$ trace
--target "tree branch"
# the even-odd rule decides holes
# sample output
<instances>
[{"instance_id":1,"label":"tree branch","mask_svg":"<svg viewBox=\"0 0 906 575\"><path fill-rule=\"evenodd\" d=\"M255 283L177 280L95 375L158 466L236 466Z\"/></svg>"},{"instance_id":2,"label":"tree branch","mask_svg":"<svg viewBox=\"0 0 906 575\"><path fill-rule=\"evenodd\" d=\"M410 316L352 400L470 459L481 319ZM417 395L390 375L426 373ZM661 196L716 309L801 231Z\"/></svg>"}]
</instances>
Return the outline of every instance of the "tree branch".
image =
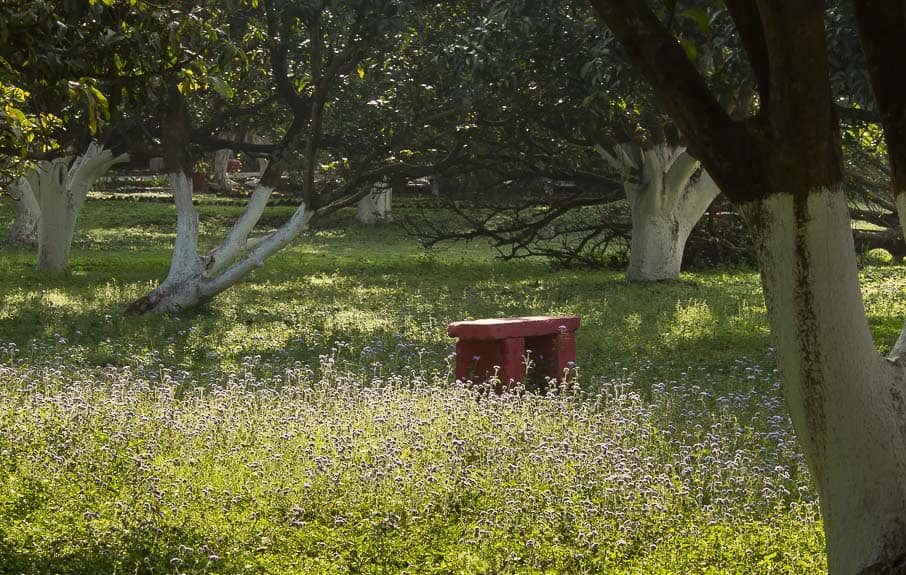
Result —
<instances>
[{"instance_id":1,"label":"tree branch","mask_svg":"<svg viewBox=\"0 0 906 575\"><path fill-rule=\"evenodd\" d=\"M260 101L244 107L230 107L217 113L207 122L202 126L193 131L193 142L196 137L204 138L222 130L227 122L251 116L259 112L276 101L276 96L270 94L268 97Z\"/></svg>"},{"instance_id":2,"label":"tree branch","mask_svg":"<svg viewBox=\"0 0 906 575\"><path fill-rule=\"evenodd\" d=\"M781 162L796 162L808 170L798 170L807 177L809 185L830 185L840 181L839 142L839 123L835 115L829 78L823 0L799 0L795 3L784 0L758 0L758 6L762 21L770 67L770 89L772 100L766 117L767 154Z\"/></svg>"},{"instance_id":3,"label":"tree branch","mask_svg":"<svg viewBox=\"0 0 906 575\"><path fill-rule=\"evenodd\" d=\"M725 0L725 5L735 25L752 67L758 88L762 110L768 109L770 101L770 70L767 52L767 48L759 10L755 0Z\"/></svg>"},{"instance_id":4,"label":"tree branch","mask_svg":"<svg viewBox=\"0 0 906 575\"><path fill-rule=\"evenodd\" d=\"M906 80L902 60L906 50L906 5L900 0L862 0L853 3L860 40L867 62L873 90L888 147L894 191L896 195L906 193Z\"/></svg>"},{"instance_id":5,"label":"tree branch","mask_svg":"<svg viewBox=\"0 0 906 575\"><path fill-rule=\"evenodd\" d=\"M762 163L761 154L754 138L744 124L733 121L710 91L704 80L677 41L661 23L644 2L633 0L592 0L593 6L626 50L632 62L644 75L688 142L694 156L702 161L721 189L738 202L762 196L767 191L758 168Z\"/></svg>"},{"instance_id":6,"label":"tree branch","mask_svg":"<svg viewBox=\"0 0 906 575\"><path fill-rule=\"evenodd\" d=\"M272 76L279 94L286 102L289 107L296 112L303 110L307 107L307 101L298 92L289 79L289 68L287 39L278 32L278 19L273 0L264 0L268 32L271 40L268 50L273 66Z\"/></svg>"}]
</instances>

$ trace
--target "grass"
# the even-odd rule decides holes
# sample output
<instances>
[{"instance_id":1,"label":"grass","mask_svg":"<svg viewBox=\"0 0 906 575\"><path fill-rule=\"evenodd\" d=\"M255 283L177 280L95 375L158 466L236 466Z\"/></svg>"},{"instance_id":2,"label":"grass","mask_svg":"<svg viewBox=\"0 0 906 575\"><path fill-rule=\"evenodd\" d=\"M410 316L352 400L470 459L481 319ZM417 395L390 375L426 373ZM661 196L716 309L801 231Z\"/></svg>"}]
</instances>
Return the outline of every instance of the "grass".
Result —
<instances>
[{"instance_id":1,"label":"grass","mask_svg":"<svg viewBox=\"0 0 906 575\"><path fill-rule=\"evenodd\" d=\"M34 254L8 249L2 253L5 265L0 270L0 285L10 286L0 305L0 331L22 348L34 338L51 342L56 334L66 339L68 347L81 347L89 362L117 364L117 358L156 352L168 364L192 371L235 366L246 356L278 357L311 363L336 340L359 349L390 341L445 357L453 345L445 333L446 323L464 318L539 313L580 315L586 328L579 331L579 363L591 373L610 377L650 359L659 366L687 352L708 363L719 363L755 351L764 358L766 327L755 273L705 272L672 285L630 286L618 272L553 271L542 261L507 263L496 260L492 251L477 245L425 252L394 227L356 228L341 220L333 227L308 234L237 288L222 295L205 308L178 319L123 317L125 304L147 292L166 274L172 231L173 208L160 202L89 201L80 222L69 276L49 277L32 271ZM213 235L239 208L202 204L203 229ZM388 358L390 367L403 365Z\"/></svg>"},{"instance_id":2,"label":"grass","mask_svg":"<svg viewBox=\"0 0 906 575\"><path fill-rule=\"evenodd\" d=\"M195 312L167 317L126 317L121 310L166 274L173 211L166 203L93 198L80 219L70 275L44 276L32 272L33 254L6 247L0 255L0 573L821 573L826 567L816 497L783 405L771 354L757 275L749 270L696 271L671 284L629 286L617 272L553 270L541 261L500 262L481 244L425 253L393 226L353 227L341 216L327 228L307 234L240 285ZM577 335L580 390L561 394L489 397L452 381L447 322L471 317L560 313L580 314L583 323ZM889 348L899 334L904 268L890 264L863 269L866 306L880 348ZM226 201L204 201L205 232L214 235L238 208ZM277 207L267 226L291 208ZM12 216L4 204L0 230Z\"/></svg>"}]
</instances>

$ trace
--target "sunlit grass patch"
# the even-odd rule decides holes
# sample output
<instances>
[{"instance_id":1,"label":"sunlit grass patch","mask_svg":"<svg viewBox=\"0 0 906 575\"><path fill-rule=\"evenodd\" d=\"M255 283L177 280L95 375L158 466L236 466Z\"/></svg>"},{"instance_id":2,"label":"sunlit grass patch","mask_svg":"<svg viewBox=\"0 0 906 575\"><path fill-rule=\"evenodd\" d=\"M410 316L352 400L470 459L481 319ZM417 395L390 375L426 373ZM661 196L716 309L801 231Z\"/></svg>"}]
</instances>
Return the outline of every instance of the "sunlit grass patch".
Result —
<instances>
[{"instance_id":1,"label":"sunlit grass patch","mask_svg":"<svg viewBox=\"0 0 906 575\"><path fill-rule=\"evenodd\" d=\"M707 302L695 298L684 302L678 300L673 320L669 325L669 340L680 340L693 343L697 340L708 337L714 337L717 320Z\"/></svg>"},{"instance_id":2,"label":"sunlit grass patch","mask_svg":"<svg viewBox=\"0 0 906 575\"><path fill-rule=\"evenodd\" d=\"M136 227L130 228L118 227L110 229L95 229L80 233L75 239L74 243L76 248L99 250L108 250L114 246L120 249L139 251L147 250L156 247L172 246L175 236L175 230L163 230L157 231L143 227Z\"/></svg>"}]
</instances>

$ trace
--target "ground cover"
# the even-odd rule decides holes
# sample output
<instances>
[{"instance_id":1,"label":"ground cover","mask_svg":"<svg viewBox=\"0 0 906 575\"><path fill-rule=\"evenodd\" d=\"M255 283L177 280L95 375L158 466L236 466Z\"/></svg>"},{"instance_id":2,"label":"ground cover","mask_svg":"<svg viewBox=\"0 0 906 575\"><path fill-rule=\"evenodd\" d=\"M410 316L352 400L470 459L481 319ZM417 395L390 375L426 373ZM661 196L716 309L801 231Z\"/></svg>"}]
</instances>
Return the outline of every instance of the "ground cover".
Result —
<instances>
[{"instance_id":1,"label":"ground cover","mask_svg":"<svg viewBox=\"0 0 906 575\"><path fill-rule=\"evenodd\" d=\"M818 573L824 569L823 544L814 493L782 405L756 275L750 269L686 273L680 282L647 286L628 285L619 272L553 270L541 261L498 262L484 245L425 252L393 226L349 227L347 215L301 239L244 283L197 312L168 317L125 317L123 307L166 273L173 211L167 203L94 198L87 203L76 237L70 275L36 275L31 254L6 247L0 255L0 571L17 573ZM478 316L578 313L579 389L548 396L488 397L452 382L447 322ZM873 329L882 348L891 346L901 326L904 268L866 265L862 276ZM207 233L215 234L236 208L222 201L200 202ZM0 230L12 215L0 210Z\"/></svg>"}]
</instances>

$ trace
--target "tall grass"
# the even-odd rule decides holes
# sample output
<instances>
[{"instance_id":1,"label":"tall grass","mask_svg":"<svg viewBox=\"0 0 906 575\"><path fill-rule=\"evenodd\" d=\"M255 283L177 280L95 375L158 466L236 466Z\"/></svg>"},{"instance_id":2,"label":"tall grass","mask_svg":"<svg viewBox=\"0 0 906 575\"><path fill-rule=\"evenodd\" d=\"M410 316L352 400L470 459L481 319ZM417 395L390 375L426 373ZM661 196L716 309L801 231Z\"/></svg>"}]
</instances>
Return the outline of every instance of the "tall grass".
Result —
<instances>
[{"instance_id":1,"label":"tall grass","mask_svg":"<svg viewBox=\"0 0 906 575\"><path fill-rule=\"evenodd\" d=\"M699 572L818 572L823 568L822 539L808 477L776 394L760 391L777 387L773 372L742 361L727 367L730 376L740 381L738 392L716 397L704 372L687 373L655 389L648 401L623 381L608 382L595 393L496 397L441 378L412 373L376 375L340 370L333 357L324 356L319 366L267 366L273 375L259 378L260 363L200 382L180 370L126 367L58 369L55 363L16 369L17 350L7 346L0 381L0 448L5 473L0 494L0 564L5 572L26 573L676 573Z\"/></svg>"}]
</instances>

